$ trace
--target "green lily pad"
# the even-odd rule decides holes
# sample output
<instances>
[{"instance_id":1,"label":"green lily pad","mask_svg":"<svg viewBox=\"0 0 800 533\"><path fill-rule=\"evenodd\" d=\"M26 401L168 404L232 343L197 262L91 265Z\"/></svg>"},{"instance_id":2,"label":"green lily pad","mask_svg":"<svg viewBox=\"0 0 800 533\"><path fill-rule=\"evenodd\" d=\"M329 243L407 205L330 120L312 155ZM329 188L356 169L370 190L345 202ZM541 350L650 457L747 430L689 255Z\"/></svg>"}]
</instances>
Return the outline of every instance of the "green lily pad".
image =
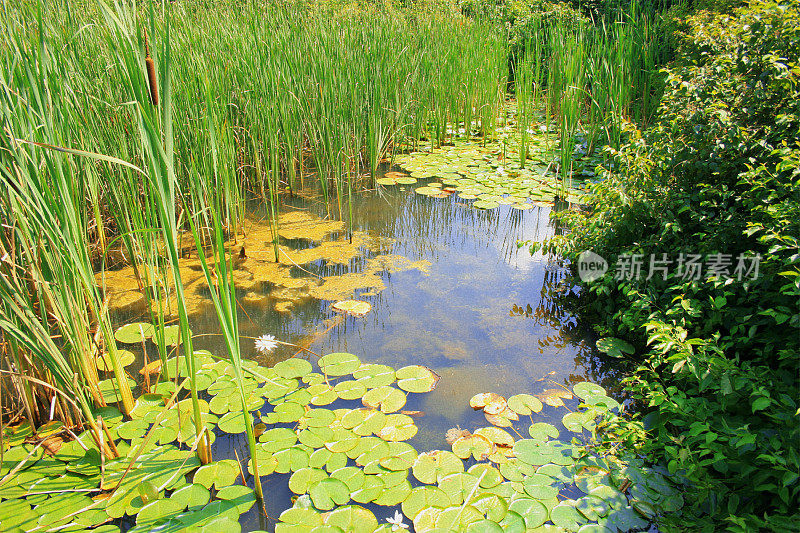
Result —
<instances>
[{"instance_id":1,"label":"green lily pad","mask_svg":"<svg viewBox=\"0 0 800 533\"><path fill-rule=\"evenodd\" d=\"M476 430L473 434L482 436L498 446L508 448L512 447L515 441L514 437L506 431L500 428L494 427L484 427Z\"/></svg>"},{"instance_id":2,"label":"green lily pad","mask_svg":"<svg viewBox=\"0 0 800 533\"><path fill-rule=\"evenodd\" d=\"M464 471L464 466L462 461L453 452L439 450L435 450L431 452L419 454L412 468L412 472L415 478L421 482L427 484L434 484L440 479L450 474Z\"/></svg>"},{"instance_id":3,"label":"green lily pad","mask_svg":"<svg viewBox=\"0 0 800 533\"><path fill-rule=\"evenodd\" d=\"M342 376L353 372L358 369L361 363L358 357L349 353L332 353L324 356L319 359L318 364L323 373L330 376Z\"/></svg>"},{"instance_id":4,"label":"green lily pad","mask_svg":"<svg viewBox=\"0 0 800 533\"><path fill-rule=\"evenodd\" d=\"M312 366L310 362L306 360L297 358L291 358L277 363L273 368L280 377L288 379L303 377L312 372Z\"/></svg>"},{"instance_id":5,"label":"green lily pad","mask_svg":"<svg viewBox=\"0 0 800 533\"><path fill-rule=\"evenodd\" d=\"M468 469L468 473L480 479L480 487L488 489L494 487L503 482L503 477L499 470L496 468L484 463L480 463L475 465L474 465Z\"/></svg>"},{"instance_id":6,"label":"green lily pad","mask_svg":"<svg viewBox=\"0 0 800 533\"><path fill-rule=\"evenodd\" d=\"M411 417L401 414L390 414L387 417L383 427L378 431L377 436L387 441L402 441L410 439L417 433L418 429Z\"/></svg>"},{"instance_id":7,"label":"green lily pad","mask_svg":"<svg viewBox=\"0 0 800 533\"><path fill-rule=\"evenodd\" d=\"M417 365L412 365L401 368L396 371L396 377L398 381L398 387L406 392L419 393L429 392L433 390L441 377L428 367Z\"/></svg>"},{"instance_id":8,"label":"green lily pad","mask_svg":"<svg viewBox=\"0 0 800 533\"><path fill-rule=\"evenodd\" d=\"M522 516L515 511L509 509L504 519L500 523L501 526L506 533L525 533L526 529L526 524Z\"/></svg>"},{"instance_id":9,"label":"green lily pad","mask_svg":"<svg viewBox=\"0 0 800 533\"><path fill-rule=\"evenodd\" d=\"M480 511L470 505L464 506L454 506L446 508L440 512L436 521L437 529L456 531L465 531L471 523L480 521L484 518Z\"/></svg>"},{"instance_id":10,"label":"green lily pad","mask_svg":"<svg viewBox=\"0 0 800 533\"><path fill-rule=\"evenodd\" d=\"M541 526L548 518L548 511L546 507L542 502L535 499L527 498L518 498L510 503L508 509L519 515L524 521L525 527L532 529Z\"/></svg>"},{"instance_id":11,"label":"green lily pad","mask_svg":"<svg viewBox=\"0 0 800 533\"><path fill-rule=\"evenodd\" d=\"M238 463L234 460L222 460L201 466L194 474L193 483L198 484L209 490L212 486L218 490L222 488L233 484L236 480L239 473L239 468Z\"/></svg>"},{"instance_id":12,"label":"green lily pad","mask_svg":"<svg viewBox=\"0 0 800 533\"><path fill-rule=\"evenodd\" d=\"M324 446L324 443L330 441L333 437L334 431L328 427L320 427L318 428L308 428L299 432L298 437L299 442L304 445L313 448L320 448Z\"/></svg>"},{"instance_id":13,"label":"green lily pad","mask_svg":"<svg viewBox=\"0 0 800 533\"><path fill-rule=\"evenodd\" d=\"M98 369L102 371L113 371L113 366L112 359L109 353L105 353L100 356L95 357L95 363ZM127 350L117 349L117 355L120 361L121 366L125 367L134 362L136 358L133 352Z\"/></svg>"},{"instance_id":14,"label":"green lily pad","mask_svg":"<svg viewBox=\"0 0 800 533\"><path fill-rule=\"evenodd\" d=\"M404 442L388 442L388 456L381 458L379 462L382 467L395 471L406 470L412 467L418 456L416 450L410 445Z\"/></svg>"},{"instance_id":15,"label":"green lily pad","mask_svg":"<svg viewBox=\"0 0 800 533\"><path fill-rule=\"evenodd\" d=\"M576 384L573 388L573 391L576 396L584 400L588 399L595 396L606 396L606 390L599 385L589 382L584 381Z\"/></svg>"},{"instance_id":16,"label":"green lily pad","mask_svg":"<svg viewBox=\"0 0 800 533\"><path fill-rule=\"evenodd\" d=\"M362 382L351 380L339 382L335 385L334 390L338 397L345 400L355 400L360 398L367 392L367 388Z\"/></svg>"},{"instance_id":17,"label":"green lily pad","mask_svg":"<svg viewBox=\"0 0 800 533\"><path fill-rule=\"evenodd\" d=\"M374 475L366 475L361 488L351 493L351 499L359 503L368 503L373 501L383 493L385 487L381 478Z\"/></svg>"},{"instance_id":18,"label":"green lily pad","mask_svg":"<svg viewBox=\"0 0 800 533\"><path fill-rule=\"evenodd\" d=\"M477 434L473 434L468 436L463 436L455 440L452 445L452 450L455 455L462 459L466 459L472 456L478 461L485 460L493 450L493 443L483 436Z\"/></svg>"},{"instance_id":19,"label":"green lily pad","mask_svg":"<svg viewBox=\"0 0 800 533\"><path fill-rule=\"evenodd\" d=\"M152 324L137 322L124 325L117 329L114 334L115 338L118 342L129 344L140 343L144 340L152 336L154 329Z\"/></svg>"},{"instance_id":20,"label":"green lily pad","mask_svg":"<svg viewBox=\"0 0 800 533\"><path fill-rule=\"evenodd\" d=\"M461 505L470 494L474 495L478 488L479 482L478 478L465 472L457 472L443 477L438 481L439 488L447 494L453 505Z\"/></svg>"},{"instance_id":21,"label":"green lily pad","mask_svg":"<svg viewBox=\"0 0 800 533\"><path fill-rule=\"evenodd\" d=\"M387 483L384 477L384 488L380 495L373 501L373 504L387 506L396 506L405 500L411 492L412 488L410 484L407 480L403 479L399 483L393 484Z\"/></svg>"},{"instance_id":22,"label":"green lily pad","mask_svg":"<svg viewBox=\"0 0 800 533\"><path fill-rule=\"evenodd\" d=\"M553 507L550 511L550 520L556 525L568 530L574 531L578 530L581 525L587 522L586 517L579 513L575 506L574 500L566 500Z\"/></svg>"},{"instance_id":23,"label":"green lily pad","mask_svg":"<svg viewBox=\"0 0 800 533\"><path fill-rule=\"evenodd\" d=\"M600 338L596 343L598 350L606 354L611 357L620 358L624 357L626 354L631 355L634 353L634 347L622 339L612 337Z\"/></svg>"},{"instance_id":24,"label":"green lily pad","mask_svg":"<svg viewBox=\"0 0 800 533\"><path fill-rule=\"evenodd\" d=\"M209 489L200 484L189 484L175 491L169 498L176 501L182 505L182 508L188 508L190 510L197 508L201 508L209 502L210 498L210 493Z\"/></svg>"},{"instance_id":25,"label":"green lily pad","mask_svg":"<svg viewBox=\"0 0 800 533\"><path fill-rule=\"evenodd\" d=\"M340 507L328 514L324 523L330 527L339 527L343 532L362 533L370 533L378 528L378 521L372 512L360 506L354 505L349 505Z\"/></svg>"},{"instance_id":26,"label":"green lily pad","mask_svg":"<svg viewBox=\"0 0 800 533\"><path fill-rule=\"evenodd\" d=\"M330 477L343 481L347 486L350 492L353 492L360 489L363 484L365 477L363 470L353 466L346 466L331 472Z\"/></svg>"},{"instance_id":27,"label":"green lily pad","mask_svg":"<svg viewBox=\"0 0 800 533\"><path fill-rule=\"evenodd\" d=\"M532 413L537 413L541 411L543 407L542 402L537 398L529 394L518 394L508 398L507 403L510 409L519 415L529 415Z\"/></svg>"},{"instance_id":28,"label":"green lily pad","mask_svg":"<svg viewBox=\"0 0 800 533\"><path fill-rule=\"evenodd\" d=\"M362 398L362 403L367 407L374 409L379 409L385 413L392 413L402 408L406 402L406 395L401 390L388 386L382 386L368 391Z\"/></svg>"},{"instance_id":29,"label":"green lily pad","mask_svg":"<svg viewBox=\"0 0 800 533\"><path fill-rule=\"evenodd\" d=\"M183 510L182 503L168 499L160 499L146 505L140 509L136 517L136 521L137 525L149 524L153 524L158 521L170 516L176 515Z\"/></svg>"},{"instance_id":30,"label":"green lily pad","mask_svg":"<svg viewBox=\"0 0 800 533\"><path fill-rule=\"evenodd\" d=\"M444 491L437 487L433 486L423 486L414 488L406 499L402 502L401 507L404 515L413 521L416 517L423 509L433 507L443 509L453 505L449 497Z\"/></svg>"},{"instance_id":31,"label":"green lily pad","mask_svg":"<svg viewBox=\"0 0 800 533\"><path fill-rule=\"evenodd\" d=\"M387 365L375 364L363 364L353 372L353 376L368 389L391 385L395 380L395 370Z\"/></svg>"},{"instance_id":32,"label":"green lily pad","mask_svg":"<svg viewBox=\"0 0 800 533\"><path fill-rule=\"evenodd\" d=\"M608 502L598 497L587 495L575 501L575 508L589 520L596 521L601 517L606 516L611 509L611 507Z\"/></svg>"},{"instance_id":33,"label":"green lily pad","mask_svg":"<svg viewBox=\"0 0 800 533\"><path fill-rule=\"evenodd\" d=\"M176 346L179 344L181 332L179 325L172 325L164 328L164 341L167 346ZM156 342L156 334L155 329L152 338L153 342ZM189 331L190 336L192 331Z\"/></svg>"},{"instance_id":34,"label":"green lily pad","mask_svg":"<svg viewBox=\"0 0 800 533\"><path fill-rule=\"evenodd\" d=\"M472 204L475 208L488 210L496 208L500 205L497 201L485 200L477 200Z\"/></svg>"},{"instance_id":35,"label":"green lily pad","mask_svg":"<svg viewBox=\"0 0 800 533\"><path fill-rule=\"evenodd\" d=\"M334 402L338 397L333 387L325 383L321 383L312 385L307 388L308 391L311 395L311 404L318 406L328 405Z\"/></svg>"},{"instance_id":36,"label":"green lily pad","mask_svg":"<svg viewBox=\"0 0 800 533\"><path fill-rule=\"evenodd\" d=\"M316 527L322 525L323 519L321 514L310 508L297 507L293 507L281 513L279 519L282 524L276 524L276 532L283 531L287 532L292 531L310 531ZM283 525L297 526L297 529L288 529L284 528L278 529Z\"/></svg>"},{"instance_id":37,"label":"green lily pad","mask_svg":"<svg viewBox=\"0 0 800 533\"><path fill-rule=\"evenodd\" d=\"M341 421L342 427L353 430L357 435L366 436L373 434L377 434L385 425L387 417L383 412L372 409L363 408L351 410L343 416Z\"/></svg>"},{"instance_id":38,"label":"green lily pad","mask_svg":"<svg viewBox=\"0 0 800 533\"><path fill-rule=\"evenodd\" d=\"M303 494L307 492L309 487L328 477L322 469L307 467L299 469L292 474L289 480L288 486L291 491L296 494Z\"/></svg>"},{"instance_id":39,"label":"green lily pad","mask_svg":"<svg viewBox=\"0 0 800 533\"><path fill-rule=\"evenodd\" d=\"M237 412L230 412L224 415L218 422L218 427L220 430L230 434L237 434L245 432L245 422L244 413L240 411Z\"/></svg>"},{"instance_id":40,"label":"green lily pad","mask_svg":"<svg viewBox=\"0 0 800 533\"><path fill-rule=\"evenodd\" d=\"M468 503L478 510L491 521L496 523L502 521L505 517L508 510L508 503L504 498L495 494L483 493L472 498Z\"/></svg>"},{"instance_id":41,"label":"green lily pad","mask_svg":"<svg viewBox=\"0 0 800 533\"><path fill-rule=\"evenodd\" d=\"M310 457L310 450L300 444L275 452L274 456L277 462L274 471L283 474L309 467Z\"/></svg>"},{"instance_id":42,"label":"green lily pad","mask_svg":"<svg viewBox=\"0 0 800 533\"><path fill-rule=\"evenodd\" d=\"M330 427L336 419L336 415L330 409L311 409L299 420L301 427Z\"/></svg>"},{"instance_id":43,"label":"green lily pad","mask_svg":"<svg viewBox=\"0 0 800 533\"><path fill-rule=\"evenodd\" d=\"M241 485L234 485L225 487L218 491L216 495L218 499L230 502L234 504L239 514L245 513L253 506L256 501L255 493L251 488Z\"/></svg>"},{"instance_id":44,"label":"green lily pad","mask_svg":"<svg viewBox=\"0 0 800 533\"><path fill-rule=\"evenodd\" d=\"M350 497L350 492L345 483L340 480L332 478L325 478L310 487L308 491L315 508L324 511L330 510L339 505L343 505L349 501Z\"/></svg>"},{"instance_id":45,"label":"green lily pad","mask_svg":"<svg viewBox=\"0 0 800 533\"><path fill-rule=\"evenodd\" d=\"M532 424L529 428L529 433L533 439L540 441L545 441L549 438L557 438L560 433L558 429L551 424L540 422Z\"/></svg>"},{"instance_id":46,"label":"green lily pad","mask_svg":"<svg viewBox=\"0 0 800 533\"><path fill-rule=\"evenodd\" d=\"M333 453L344 453L352 449L357 446L361 437L352 431L342 427L334 428L334 432L332 437L329 441L325 443L325 447Z\"/></svg>"}]
</instances>

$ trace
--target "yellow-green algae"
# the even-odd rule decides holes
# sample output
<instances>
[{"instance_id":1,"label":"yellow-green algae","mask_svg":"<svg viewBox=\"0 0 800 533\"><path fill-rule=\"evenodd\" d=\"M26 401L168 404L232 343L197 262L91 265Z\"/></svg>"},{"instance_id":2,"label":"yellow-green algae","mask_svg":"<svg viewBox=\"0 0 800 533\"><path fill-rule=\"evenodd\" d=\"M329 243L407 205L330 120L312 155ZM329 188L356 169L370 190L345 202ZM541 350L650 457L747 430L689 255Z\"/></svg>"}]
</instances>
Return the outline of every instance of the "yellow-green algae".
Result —
<instances>
[{"instance_id":1,"label":"yellow-green algae","mask_svg":"<svg viewBox=\"0 0 800 533\"><path fill-rule=\"evenodd\" d=\"M234 265L233 276L235 285L242 301L254 305L272 305L278 312L289 312L296 303L307 299L340 300L353 298L356 290L364 290L363 295L375 295L386 288L379 273L415 270L428 274L430 261L413 261L401 255L386 253L394 240L354 230L351 238L342 234L345 228L344 222L327 220L303 211L295 211L280 215L278 223L278 235L285 239L309 241L313 246L298 250L281 244L278 248L279 261L275 261L272 229L269 223L250 219L243 225L244 235L229 244L235 252L240 254ZM143 291L139 289L133 265L97 274L98 281L104 284L110 308L114 310L140 313L146 311L147 300ZM210 311L212 305L199 258L187 257L180 260L180 270L185 289L187 312L192 316ZM303 271L303 265L319 261L329 264L348 265L355 259L369 254L377 254L369 258L362 271L322 277ZM175 303L173 299L163 302L169 314L176 311ZM169 286L175 286L172 277L168 276Z\"/></svg>"}]
</instances>

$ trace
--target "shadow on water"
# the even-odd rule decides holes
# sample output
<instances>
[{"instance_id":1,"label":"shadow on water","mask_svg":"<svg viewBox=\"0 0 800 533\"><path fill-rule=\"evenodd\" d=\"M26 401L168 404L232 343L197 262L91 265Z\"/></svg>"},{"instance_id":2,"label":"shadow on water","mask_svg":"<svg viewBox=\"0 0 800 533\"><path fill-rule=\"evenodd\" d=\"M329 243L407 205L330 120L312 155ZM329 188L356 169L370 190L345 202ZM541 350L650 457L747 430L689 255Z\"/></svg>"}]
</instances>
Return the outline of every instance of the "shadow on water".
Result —
<instances>
[{"instance_id":1,"label":"shadow on water","mask_svg":"<svg viewBox=\"0 0 800 533\"><path fill-rule=\"evenodd\" d=\"M273 306L242 304L239 317L243 354L268 366L297 352L285 346L266 356L258 354L251 339L267 333L292 343L305 343L315 353L354 352L363 362L388 364L396 368L411 364L427 365L442 376L435 391L409 397L405 409L426 413L415 420L420 430L410 442L419 452L447 447L444 434L451 426L471 430L488 425L481 412L469 408L470 397L481 392L497 392L506 396L524 392L533 393L589 379L606 387L612 395L619 386L613 369L604 368L593 347L595 338L564 309L560 297L576 289L566 284L566 270L556 260L517 246L518 240L544 240L554 235L549 206L520 211L504 206L491 210L480 210L454 195L440 199L415 194L412 188L395 187L364 193L354 199L354 229L391 240L385 253L402 255L413 261L431 261L429 273L413 270L380 273L386 288L374 295L355 294L372 305L372 311L363 318L334 319L330 301L306 299L296 304L289 313L279 313ZM289 475L273 474L263 478L267 514L273 519L293 503L287 485ZM194 318L192 328L197 337L196 348L225 354L214 312ZM215 444L215 459L238 458L246 465L248 454L244 436L220 433ZM320 276L358 271L373 252L342 265L316 262L301 267ZM296 197L287 200L285 210L304 209L325 217L323 205ZM241 518L244 530L262 529L257 512L253 509ZM394 510L367 504L381 522ZM307 246L303 239L292 239L293 249ZM558 419L548 420L544 411L536 420L558 423ZM267 526L272 531L275 522L269 519Z\"/></svg>"}]
</instances>

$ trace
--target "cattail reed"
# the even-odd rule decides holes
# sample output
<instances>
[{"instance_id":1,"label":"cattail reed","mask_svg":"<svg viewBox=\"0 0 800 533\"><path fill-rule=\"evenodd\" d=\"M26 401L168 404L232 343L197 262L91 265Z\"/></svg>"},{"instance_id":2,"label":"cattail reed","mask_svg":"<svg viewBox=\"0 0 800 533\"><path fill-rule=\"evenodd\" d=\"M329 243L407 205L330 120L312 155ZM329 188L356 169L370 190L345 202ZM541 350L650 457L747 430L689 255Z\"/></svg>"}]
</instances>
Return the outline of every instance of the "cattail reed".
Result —
<instances>
[{"instance_id":1,"label":"cattail reed","mask_svg":"<svg viewBox=\"0 0 800 533\"><path fill-rule=\"evenodd\" d=\"M158 106L158 90L156 78L155 64L153 59L150 54L147 32L145 31L144 35L145 43L145 62L148 79L150 100L153 106Z\"/></svg>"}]
</instances>

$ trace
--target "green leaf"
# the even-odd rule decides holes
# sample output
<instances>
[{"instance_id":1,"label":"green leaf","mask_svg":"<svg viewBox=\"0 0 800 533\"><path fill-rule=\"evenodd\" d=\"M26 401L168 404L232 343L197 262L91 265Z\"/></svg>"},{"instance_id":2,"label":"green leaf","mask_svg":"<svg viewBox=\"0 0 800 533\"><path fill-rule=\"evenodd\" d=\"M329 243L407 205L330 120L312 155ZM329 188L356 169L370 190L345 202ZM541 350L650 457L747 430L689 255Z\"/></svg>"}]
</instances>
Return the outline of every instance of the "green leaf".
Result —
<instances>
[{"instance_id":1,"label":"green leaf","mask_svg":"<svg viewBox=\"0 0 800 533\"><path fill-rule=\"evenodd\" d=\"M325 525L332 527L339 527L342 531L356 533L370 533L378 528L378 521L372 512L360 506L352 505L348 505L343 507L338 508L327 515L325 519Z\"/></svg>"},{"instance_id":2,"label":"green leaf","mask_svg":"<svg viewBox=\"0 0 800 533\"><path fill-rule=\"evenodd\" d=\"M433 391L441 377L428 367L417 365L412 365L397 369L396 374L399 388L407 392L418 393L423 393Z\"/></svg>"},{"instance_id":3,"label":"green leaf","mask_svg":"<svg viewBox=\"0 0 800 533\"><path fill-rule=\"evenodd\" d=\"M392 387L386 386L382 386L368 391L362 398L362 403L367 407L374 409L379 409L385 413L392 413L401 409L406 404L406 396L402 391Z\"/></svg>"},{"instance_id":4,"label":"green leaf","mask_svg":"<svg viewBox=\"0 0 800 533\"><path fill-rule=\"evenodd\" d=\"M322 372L330 376L342 376L353 372L358 369L361 364L358 357L349 353L332 353L324 356L319 359L318 364Z\"/></svg>"},{"instance_id":5,"label":"green leaf","mask_svg":"<svg viewBox=\"0 0 800 533\"><path fill-rule=\"evenodd\" d=\"M529 415L532 413L537 413L541 411L543 407L542 402L537 398L529 394L519 394L508 397L507 404L510 409L519 415Z\"/></svg>"},{"instance_id":6,"label":"green leaf","mask_svg":"<svg viewBox=\"0 0 800 533\"><path fill-rule=\"evenodd\" d=\"M633 346L621 339L610 337L599 339L596 343L597 349L611 357L620 358L624 357L625 354L631 355L635 352Z\"/></svg>"},{"instance_id":7,"label":"green leaf","mask_svg":"<svg viewBox=\"0 0 800 533\"><path fill-rule=\"evenodd\" d=\"M235 460L221 460L223 461L213 462L200 467L194 474L193 483L201 485L207 489L209 489L213 486L218 490L222 488L233 484L239 474L239 466Z\"/></svg>"},{"instance_id":8,"label":"green leaf","mask_svg":"<svg viewBox=\"0 0 800 533\"><path fill-rule=\"evenodd\" d=\"M330 510L339 505L342 505L348 502L350 498L350 492L345 483L340 480L331 478L327 478L321 480L309 488L309 493L314 505L317 509L325 511Z\"/></svg>"}]
</instances>

